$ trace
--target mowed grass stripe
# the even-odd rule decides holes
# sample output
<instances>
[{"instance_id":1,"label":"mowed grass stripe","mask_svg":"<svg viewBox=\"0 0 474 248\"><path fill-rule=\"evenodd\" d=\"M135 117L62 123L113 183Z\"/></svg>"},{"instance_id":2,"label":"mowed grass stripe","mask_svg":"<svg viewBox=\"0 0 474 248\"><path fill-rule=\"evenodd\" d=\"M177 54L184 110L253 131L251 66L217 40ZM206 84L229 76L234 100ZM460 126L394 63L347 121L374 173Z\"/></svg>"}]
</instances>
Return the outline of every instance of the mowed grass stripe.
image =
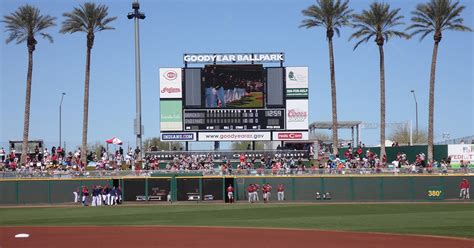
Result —
<instances>
[{"instance_id":1,"label":"mowed grass stripe","mask_svg":"<svg viewBox=\"0 0 474 248\"><path fill-rule=\"evenodd\" d=\"M62 208L6 208L0 209L0 226L69 226L92 225L165 225L188 226L223 226L296 228L333 230L419 234L465 237L474 238L474 204L375 204L305 205L289 204L291 205L238 204L236 205L159 205L82 208L78 207Z\"/></svg>"}]
</instances>

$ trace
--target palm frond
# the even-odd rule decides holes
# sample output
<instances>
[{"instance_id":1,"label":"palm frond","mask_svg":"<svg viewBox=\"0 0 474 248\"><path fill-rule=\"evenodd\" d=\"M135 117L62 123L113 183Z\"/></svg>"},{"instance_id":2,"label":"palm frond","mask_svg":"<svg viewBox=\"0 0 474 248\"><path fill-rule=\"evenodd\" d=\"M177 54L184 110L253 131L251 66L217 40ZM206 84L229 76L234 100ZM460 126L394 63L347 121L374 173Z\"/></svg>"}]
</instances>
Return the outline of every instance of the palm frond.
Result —
<instances>
[{"instance_id":1,"label":"palm frond","mask_svg":"<svg viewBox=\"0 0 474 248\"><path fill-rule=\"evenodd\" d=\"M355 45L353 49L354 50L356 50L358 46L362 44L362 43L366 43L376 34L372 33L370 34L364 38L358 41Z\"/></svg>"}]
</instances>

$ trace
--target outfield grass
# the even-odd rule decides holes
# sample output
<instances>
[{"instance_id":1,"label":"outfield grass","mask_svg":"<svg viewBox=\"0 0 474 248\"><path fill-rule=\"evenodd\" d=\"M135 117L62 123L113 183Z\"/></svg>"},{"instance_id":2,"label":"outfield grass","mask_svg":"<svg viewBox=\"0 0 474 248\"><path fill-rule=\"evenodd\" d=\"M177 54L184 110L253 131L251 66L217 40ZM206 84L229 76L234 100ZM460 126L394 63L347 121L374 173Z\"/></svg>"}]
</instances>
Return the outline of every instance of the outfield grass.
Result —
<instances>
[{"instance_id":1,"label":"outfield grass","mask_svg":"<svg viewBox=\"0 0 474 248\"><path fill-rule=\"evenodd\" d=\"M0 226L69 226L92 225L164 225L187 226L223 226L296 228L330 230L344 230L349 231L436 235L474 238L474 204L353 204L313 205L291 204L287 205L271 204L266 205L262 204L250 205L245 204L229 205L216 204L212 205L195 204L197 205L155 205L104 207L66 207L4 208L0 209Z\"/></svg>"}]
</instances>

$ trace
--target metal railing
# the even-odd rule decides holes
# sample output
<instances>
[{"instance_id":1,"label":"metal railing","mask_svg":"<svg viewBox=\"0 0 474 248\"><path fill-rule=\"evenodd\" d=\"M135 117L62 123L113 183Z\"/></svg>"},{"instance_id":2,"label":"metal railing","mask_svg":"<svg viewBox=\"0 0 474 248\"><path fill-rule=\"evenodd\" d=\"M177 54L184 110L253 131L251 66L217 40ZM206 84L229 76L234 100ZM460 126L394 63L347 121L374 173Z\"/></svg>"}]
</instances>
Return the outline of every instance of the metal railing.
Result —
<instances>
[{"instance_id":1,"label":"metal railing","mask_svg":"<svg viewBox=\"0 0 474 248\"><path fill-rule=\"evenodd\" d=\"M201 176L280 176L323 176L328 175L333 176L356 175L364 176L365 175L457 175L474 175L474 167L465 168L442 170L438 168L429 169L425 168L418 168L414 171L408 168L388 168L376 169L368 168L346 169L333 169L323 168L300 170L302 169L233 169L222 170L218 168L199 170L114 170L74 171L6 171L0 172L0 179L34 179L39 178L50 179L99 178L115 178L128 177L177 176L184 175L188 176L192 175Z\"/></svg>"}]
</instances>

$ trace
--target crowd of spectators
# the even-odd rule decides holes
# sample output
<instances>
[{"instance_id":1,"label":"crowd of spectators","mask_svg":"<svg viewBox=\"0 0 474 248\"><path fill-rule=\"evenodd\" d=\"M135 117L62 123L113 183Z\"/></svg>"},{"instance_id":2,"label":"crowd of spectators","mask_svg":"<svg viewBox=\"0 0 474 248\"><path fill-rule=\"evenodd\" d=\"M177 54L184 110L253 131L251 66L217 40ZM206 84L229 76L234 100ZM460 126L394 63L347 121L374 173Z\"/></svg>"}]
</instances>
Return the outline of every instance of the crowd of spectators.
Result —
<instances>
[{"instance_id":1,"label":"crowd of spectators","mask_svg":"<svg viewBox=\"0 0 474 248\"><path fill-rule=\"evenodd\" d=\"M409 161L405 153L399 152L394 161L387 161L386 155L381 158L373 151L369 149L364 150L362 146L353 149L349 147L341 157L330 153L328 147L319 147L317 154L309 153L310 157L294 156L288 156L283 152L261 155L242 153L238 157L228 158L224 156L217 156L213 153L196 154L181 152L177 153L171 157L164 158L157 155L146 155L142 161L139 147L135 149L129 148L126 153L121 146L115 152L109 153L104 147L98 152L90 151L87 156L88 164L86 165L80 160L82 149L78 148L74 151L67 152L60 147L53 146L50 150L46 147L42 151L37 147L28 157L25 165L19 165L19 155L13 149L7 154L3 148L0 149L0 171L35 172L47 171L52 172L65 172L69 171L82 172L89 170L105 171L110 170L131 170L135 171L164 170L171 172L202 171L208 174L270 174L277 175L300 174L338 174L355 173L362 174L388 172L399 173L431 173L435 170L446 174L450 166L450 157L437 161L427 161L424 153L419 153L413 161ZM463 161L461 167L468 168L469 164Z\"/></svg>"},{"instance_id":2,"label":"crowd of spectators","mask_svg":"<svg viewBox=\"0 0 474 248\"><path fill-rule=\"evenodd\" d=\"M67 152L62 148L53 146L49 150L46 146L43 150L36 146L33 152L28 155L24 164L20 164L20 154L13 149L10 150L9 153L5 152L4 147L0 148L0 170L5 171L33 172L38 171L84 171L87 166L100 170L126 169L131 167L139 157L140 149L133 151L130 147L129 152L125 154L121 146L115 153L108 153L103 147L99 153L91 151L87 154L87 159L88 163L86 164L81 161L81 147L73 151Z\"/></svg>"}]
</instances>

